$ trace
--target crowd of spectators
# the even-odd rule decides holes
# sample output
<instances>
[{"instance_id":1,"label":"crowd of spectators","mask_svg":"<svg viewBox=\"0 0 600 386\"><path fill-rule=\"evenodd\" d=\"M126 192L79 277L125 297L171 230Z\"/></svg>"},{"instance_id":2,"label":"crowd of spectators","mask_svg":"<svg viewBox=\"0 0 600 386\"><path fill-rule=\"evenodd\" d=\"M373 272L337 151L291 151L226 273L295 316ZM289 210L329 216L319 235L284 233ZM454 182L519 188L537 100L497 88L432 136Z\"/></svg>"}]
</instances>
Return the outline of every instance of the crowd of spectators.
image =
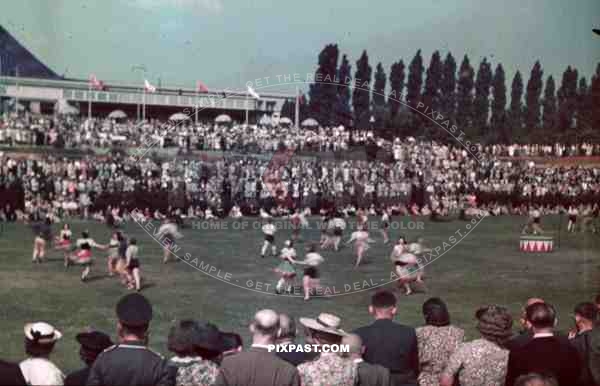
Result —
<instances>
[{"instance_id":1,"label":"crowd of spectators","mask_svg":"<svg viewBox=\"0 0 600 386\"><path fill-rule=\"evenodd\" d=\"M121 218L134 207L164 213L169 207L178 209L185 217L203 217L207 211L225 217L235 205L244 214L257 214L260 208L284 212L297 208L309 208L315 213L332 206L350 213L362 207L379 214L384 209L400 214L448 216L463 209L469 195L477 198L471 204L492 215L527 213L534 205L546 213L556 213L574 204L584 217L598 217L600 197L600 167L594 166L535 165L534 161L500 155L548 154L560 148L571 154L595 154L599 146L584 144L569 150L562 146L517 145L480 147L474 155L462 147L409 138L387 141L368 131L349 131L338 128L312 131L262 127L223 127L206 125L196 128L184 125L177 127L176 134L187 133L183 142L176 138L169 141L184 147L199 144L202 149L223 150L244 149L248 151L194 156L184 152L174 159L147 156L141 159L122 153L103 156L83 156L73 160L49 153L11 157L0 154L0 188L4 193L0 202L3 218L14 218L16 209L26 215L42 210L56 217L75 214L105 218L107 210L116 210ZM155 122L139 125L129 122L119 124L109 120L80 121L72 116L57 121L44 117L30 124L9 121L4 123L0 140L6 139L44 144L59 142L74 142L70 146L103 146L120 136L133 144L145 143L145 136L157 136L153 143L169 138L168 129ZM285 153L286 149L296 149L310 146L317 150L313 156L296 155L279 165L260 152ZM358 143L363 145L364 157L357 159L321 157L323 152L356 149ZM15 130L33 133L29 136L15 134Z\"/></svg>"},{"instance_id":2,"label":"crowd of spectators","mask_svg":"<svg viewBox=\"0 0 600 386\"><path fill-rule=\"evenodd\" d=\"M317 318L299 317L299 324L304 335L301 343L295 318L269 309L259 310L248 324L253 341L244 348L240 335L234 332L223 332L213 323L188 319L174 321L169 332L167 347L173 356L169 360L147 347L153 311L148 299L137 293L124 296L117 304L117 335L114 345L108 334L87 330L75 336L81 346L80 355L85 367L66 376L51 359L53 349L63 336L59 330L45 322L27 323L24 329L26 359L17 364L0 361L0 385L132 385L180 386L201 385L293 386L352 386L356 385L429 386L591 386L600 384L600 326L598 322L600 295L592 302L578 303L573 310L574 328L566 335L556 330L558 315L553 306L539 298L529 299L524 307L515 333L513 317L504 306L488 305L476 310L474 317L479 337L466 342L464 330L452 322L447 305L439 298L429 298L422 306L424 325L416 328L397 323L398 311L395 294L381 289L373 295L368 310L374 321L349 333L340 317L328 312L319 314Z\"/></svg>"}]
</instances>

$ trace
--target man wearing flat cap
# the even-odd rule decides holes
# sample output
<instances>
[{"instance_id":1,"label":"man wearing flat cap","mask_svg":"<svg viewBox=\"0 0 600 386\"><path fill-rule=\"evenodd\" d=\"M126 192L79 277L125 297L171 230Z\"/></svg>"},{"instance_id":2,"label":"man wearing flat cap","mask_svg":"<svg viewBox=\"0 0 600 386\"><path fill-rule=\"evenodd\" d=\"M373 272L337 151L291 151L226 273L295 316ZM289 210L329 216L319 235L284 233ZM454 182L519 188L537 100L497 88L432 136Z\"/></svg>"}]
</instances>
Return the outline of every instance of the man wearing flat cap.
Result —
<instances>
[{"instance_id":1,"label":"man wearing flat cap","mask_svg":"<svg viewBox=\"0 0 600 386\"><path fill-rule=\"evenodd\" d=\"M250 330L252 334L253 343L250 349L224 358L215 385L224 386L300 386L300 380L298 372L295 367L276 356L274 352L269 352L269 346L274 347L278 331L280 327L278 314L272 310L266 309L257 312L250 326Z\"/></svg>"},{"instance_id":2,"label":"man wearing flat cap","mask_svg":"<svg viewBox=\"0 0 600 386\"><path fill-rule=\"evenodd\" d=\"M113 343L108 335L102 332L98 331L87 330L87 331L77 334L76 339L80 345L80 349L79 353L82 360L86 365L86 367L71 373L65 378L64 386L80 386L85 385L90 372L90 369L99 354L109 347L113 345Z\"/></svg>"},{"instance_id":3,"label":"man wearing flat cap","mask_svg":"<svg viewBox=\"0 0 600 386\"><path fill-rule=\"evenodd\" d=\"M135 293L124 296L117 304L116 313L119 321L117 325L119 343L110 347L98 356L91 369L86 386L124 385L133 386L143 386L147 385L160 386L172 386L174 382L173 375L163 357L147 347L149 325L152 318L152 307L146 298L139 294Z\"/></svg>"}]
</instances>

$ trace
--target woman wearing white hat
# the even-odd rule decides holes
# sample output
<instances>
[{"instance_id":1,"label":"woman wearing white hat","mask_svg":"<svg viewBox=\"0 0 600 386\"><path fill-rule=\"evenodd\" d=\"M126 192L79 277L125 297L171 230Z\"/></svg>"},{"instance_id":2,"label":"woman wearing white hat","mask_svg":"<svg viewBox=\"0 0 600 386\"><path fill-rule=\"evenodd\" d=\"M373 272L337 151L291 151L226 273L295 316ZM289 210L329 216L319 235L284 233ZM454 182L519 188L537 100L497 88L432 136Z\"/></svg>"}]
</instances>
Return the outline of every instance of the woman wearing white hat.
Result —
<instances>
[{"instance_id":1,"label":"woman wearing white hat","mask_svg":"<svg viewBox=\"0 0 600 386\"><path fill-rule=\"evenodd\" d=\"M295 262L296 252L293 246L293 242L290 240L286 240L284 248L281 249L280 254L280 259L283 261L273 270L281 276L276 286L275 292L278 294L282 293L284 287L286 292L290 293L292 290L293 281L296 275L296 271L293 265Z\"/></svg>"},{"instance_id":2,"label":"woman wearing white hat","mask_svg":"<svg viewBox=\"0 0 600 386\"><path fill-rule=\"evenodd\" d=\"M28 358L20 362L19 366L28 385L41 386L63 386L65 376L59 368L48 359L53 350L55 343L62 337L62 333L49 324L44 322L35 322L24 325L25 343L25 348Z\"/></svg>"}]
</instances>

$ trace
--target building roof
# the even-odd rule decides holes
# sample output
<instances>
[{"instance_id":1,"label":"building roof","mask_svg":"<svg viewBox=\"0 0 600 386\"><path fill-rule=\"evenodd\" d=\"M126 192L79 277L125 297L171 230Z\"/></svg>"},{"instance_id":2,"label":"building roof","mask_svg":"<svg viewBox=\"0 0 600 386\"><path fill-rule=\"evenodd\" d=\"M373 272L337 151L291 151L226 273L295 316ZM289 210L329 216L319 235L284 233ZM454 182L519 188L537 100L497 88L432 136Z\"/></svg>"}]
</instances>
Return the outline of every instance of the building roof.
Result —
<instances>
[{"instance_id":1,"label":"building roof","mask_svg":"<svg viewBox=\"0 0 600 386\"><path fill-rule=\"evenodd\" d=\"M35 78L58 79L63 79L58 75L51 69L43 63L32 53L15 39L5 28L0 25L0 76L14 76Z\"/></svg>"}]
</instances>

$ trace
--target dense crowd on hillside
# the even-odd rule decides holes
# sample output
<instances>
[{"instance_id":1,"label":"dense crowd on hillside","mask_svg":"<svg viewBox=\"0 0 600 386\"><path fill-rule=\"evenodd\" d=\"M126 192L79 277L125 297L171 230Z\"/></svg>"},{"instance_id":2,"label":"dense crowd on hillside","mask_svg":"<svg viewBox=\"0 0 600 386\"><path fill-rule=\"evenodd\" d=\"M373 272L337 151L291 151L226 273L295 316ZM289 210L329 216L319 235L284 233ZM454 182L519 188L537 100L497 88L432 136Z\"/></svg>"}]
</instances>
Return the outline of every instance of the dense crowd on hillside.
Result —
<instances>
[{"instance_id":1,"label":"dense crowd on hillside","mask_svg":"<svg viewBox=\"0 0 600 386\"><path fill-rule=\"evenodd\" d=\"M173 354L169 360L147 347L153 311L148 299L137 293L124 296L116 305L117 335L114 343L108 334L98 331L85 330L75 337L81 346L79 353L85 367L66 376L52 360L52 352L63 336L57 328L45 322L28 323L24 326L26 359L17 364L0 361L0 385L89 385L125 385L188 386L194 385L302 386L439 386L592 386L600 384L600 326L598 322L600 295L592 302L581 302L573 310L575 326L567 335L556 330L557 313L552 305L539 298L528 299L517 324L505 306L487 305L476 310L474 320L480 337L466 342L464 330L453 323L447 305L439 298L429 298L422 306L424 325L416 328L395 322L404 316L392 291L380 290L372 296L369 312L375 321L351 332L339 316L324 312L315 317L300 317L298 329L295 318L269 309L258 310L250 322L251 343L245 345L237 332L222 332L214 323L183 319L174 322L168 334L167 348ZM303 331L303 342L299 341L299 329Z\"/></svg>"}]
</instances>

